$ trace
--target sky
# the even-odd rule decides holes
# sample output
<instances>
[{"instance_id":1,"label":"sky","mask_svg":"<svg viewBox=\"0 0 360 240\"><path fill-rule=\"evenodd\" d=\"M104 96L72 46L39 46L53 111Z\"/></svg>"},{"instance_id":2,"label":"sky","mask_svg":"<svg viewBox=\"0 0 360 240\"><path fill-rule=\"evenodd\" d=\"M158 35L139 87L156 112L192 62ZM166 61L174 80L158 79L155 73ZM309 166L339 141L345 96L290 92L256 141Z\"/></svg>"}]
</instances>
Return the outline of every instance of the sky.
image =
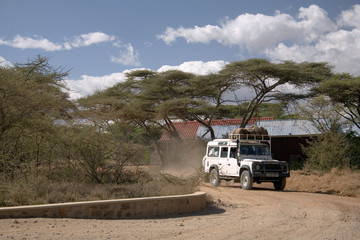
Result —
<instances>
[{"instance_id":1,"label":"sky","mask_svg":"<svg viewBox=\"0 0 360 240\"><path fill-rule=\"evenodd\" d=\"M291 60L297 62L327 62L334 67L334 72L347 72L356 77L360 75L360 0L317 0L313 1L301 0L294 1L284 0L145 0L0 0L0 66L12 66L17 63L25 63L39 55L49 58L49 63L55 67L62 67L71 73L64 79L72 100L91 94L97 90L102 90L124 80L126 72L136 69L147 69L159 72L174 69L200 74L214 73L222 69L226 64L236 61L242 61L253 58L263 58L275 62Z\"/></svg>"}]
</instances>

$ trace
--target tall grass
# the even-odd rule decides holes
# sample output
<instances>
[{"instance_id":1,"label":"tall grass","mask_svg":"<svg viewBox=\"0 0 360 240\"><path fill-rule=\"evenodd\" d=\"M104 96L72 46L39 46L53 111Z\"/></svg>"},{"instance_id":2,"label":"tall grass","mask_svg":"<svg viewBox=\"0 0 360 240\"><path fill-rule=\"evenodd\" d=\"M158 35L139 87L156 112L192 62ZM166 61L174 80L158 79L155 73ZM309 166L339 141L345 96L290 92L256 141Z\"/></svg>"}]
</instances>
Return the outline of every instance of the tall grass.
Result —
<instances>
[{"instance_id":1,"label":"tall grass","mask_svg":"<svg viewBox=\"0 0 360 240\"><path fill-rule=\"evenodd\" d=\"M185 177L178 177L168 174L160 172L144 174L133 183L121 184L96 184L83 181L55 181L43 176L33 176L31 181L24 180L12 182L8 182L5 184L0 184L0 206L10 206L42 204L68 202L125 198L146 197L153 196L176 195L192 193L196 190L201 180L201 176L196 174Z\"/></svg>"},{"instance_id":2,"label":"tall grass","mask_svg":"<svg viewBox=\"0 0 360 240\"><path fill-rule=\"evenodd\" d=\"M334 168L329 172L312 171L308 171L300 170L291 172L291 177L287 181L286 190L290 190L307 192L322 193L334 194L342 196L356 197L360 197L360 171L353 171L348 169L340 170Z\"/></svg>"},{"instance_id":3,"label":"tall grass","mask_svg":"<svg viewBox=\"0 0 360 240\"><path fill-rule=\"evenodd\" d=\"M202 179L200 175L196 173L192 175L184 177L180 177L165 173L156 173L150 181L140 181L134 184L130 184L125 186L123 192L126 197L134 198L139 197L160 196L169 195L173 195L186 194L193 193L197 188Z\"/></svg>"}]
</instances>

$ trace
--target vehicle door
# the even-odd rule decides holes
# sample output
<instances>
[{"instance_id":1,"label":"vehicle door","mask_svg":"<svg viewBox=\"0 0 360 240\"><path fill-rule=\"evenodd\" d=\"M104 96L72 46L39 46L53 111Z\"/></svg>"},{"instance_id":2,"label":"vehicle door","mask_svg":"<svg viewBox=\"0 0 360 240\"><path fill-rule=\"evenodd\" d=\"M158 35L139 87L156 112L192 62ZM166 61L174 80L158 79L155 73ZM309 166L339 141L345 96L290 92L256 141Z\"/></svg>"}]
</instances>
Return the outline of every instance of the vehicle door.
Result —
<instances>
[{"instance_id":1,"label":"vehicle door","mask_svg":"<svg viewBox=\"0 0 360 240\"><path fill-rule=\"evenodd\" d=\"M214 165L218 166L220 176L225 174L224 164L225 166L224 161L220 156L221 148L218 146L209 146L208 149L206 161L205 166L206 164L205 169L209 168L210 166Z\"/></svg>"},{"instance_id":2,"label":"vehicle door","mask_svg":"<svg viewBox=\"0 0 360 240\"><path fill-rule=\"evenodd\" d=\"M227 159L227 175L232 176L239 176L239 167L237 163L236 154L236 147L230 147L229 157Z\"/></svg>"},{"instance_id":3,"label":"vehicle door","mask_svg":"<svg viewBox=\"0 0 360 240\"><path fill-rule=\"evenodd\" d=\"M220 150L220 156L218 165L219 167L219 171L220 175L227 175L227 165L228 157L229 147L225 146L222 146Z\"/></svg>"}]
</instances>

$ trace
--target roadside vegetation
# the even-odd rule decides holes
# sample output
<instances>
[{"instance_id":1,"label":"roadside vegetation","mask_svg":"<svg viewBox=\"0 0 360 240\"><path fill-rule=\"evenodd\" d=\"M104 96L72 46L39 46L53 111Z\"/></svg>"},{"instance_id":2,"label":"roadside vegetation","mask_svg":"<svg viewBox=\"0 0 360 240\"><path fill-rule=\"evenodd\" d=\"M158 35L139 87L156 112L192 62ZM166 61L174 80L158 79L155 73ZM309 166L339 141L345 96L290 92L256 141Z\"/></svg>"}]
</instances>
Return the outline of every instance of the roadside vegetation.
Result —
<instances>
[{"instance_id":1,"label":"roadside vegetation","mask_svg":"<svg viewBox=\"0 0 360 240\"><path fill-rule=\"evenodd\" d=\"M341 196L354 197L360 198L360 171L356 171L348 169L344 170L334 168L328 172L320 171L316 171L296 170L291 172L291 177L288 179L286 189L284 190L293 191L308 192L312 193L331 194L337 195Z\"/></svg>"},{"instance_id":2,"label":"roadside vegetation","mask_svg":"<svg viewBox=\"0 0 360 240\"><path fill-rule=\"evenodd\" d=\"M242 118L244 127L252 117L274 117L278 119L301 118L311 120L324 135L311 141L303 150L308 160L298 167L307 172L311 169L321 172L324 176L336 169L347 176L347 168L357 175L360 164L359 136L349 130L343 131L346 125L359 129L360 105L360 79L346 74L333 74L328 63L296 63L289 61L275 64L263 59L251 59L246 61L229 63L220 73L200 76L180 71L154 72L147 70L137 70L128 73L126 81L76 101L69 100L63 81L69 72L60 67L56 68L50 66L47 58L39 56L23 64L16 64L12 67L0 67L0 206L59 202L190 193L196 190L201 174L179 178L160 171L144 171L143 167L149 164L151 155L157 155L163 166L187 162L192 151L186 151L186 145L172 124L173 119L200 122L214 138L214 130L211 125L212 120L230 118ZM158 141L163 131L167 131L178 154L170 154L162 149ZM254 93L253 98L239 94L239 90L245 88ZM309 91L282 91L284 86L296 89L305 88Z\"/></svg>"},{"instance_id":3,"label":"roadside vegetation","mask_svg":"<svg viewBox=\"0 0 360 240\"><path fill-rule=\"evenodd\" d=\"M0 206L12 206L57 203L70 202L114 199L148 197L187 194L195 192L202 179L200 174L196 173L192 175L182 176L181 177L168 174L156 169L148 169L144 170L138 168L129 170L134 178L121 184L112 183L96 184L92 182L81 180L83 181L54 181L45 176L33 176L30 181L19 180L15 181L11 181L1 184L0 193Z\"/></svg>"}]
</instances>

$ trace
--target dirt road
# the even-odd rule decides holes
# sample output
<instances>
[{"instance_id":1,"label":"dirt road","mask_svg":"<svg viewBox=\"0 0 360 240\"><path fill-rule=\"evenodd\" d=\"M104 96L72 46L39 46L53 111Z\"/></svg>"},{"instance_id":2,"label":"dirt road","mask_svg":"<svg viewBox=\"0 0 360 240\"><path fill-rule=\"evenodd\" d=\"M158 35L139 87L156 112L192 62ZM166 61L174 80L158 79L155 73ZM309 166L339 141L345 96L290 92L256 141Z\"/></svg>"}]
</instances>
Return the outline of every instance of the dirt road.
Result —
<instances>
[{"instance_id":1,"label":"dirt road","mask_svg":"<svg viewBox=\"0 0 360 240\"><path fill-rule=\"evenodd\" d=\"M360 199L330 195L287 191L279 192L273 190L271 185L258 185L262 187L249 191L240 189L239 184L233 183L215 188L207 184L202 184L200 189L207 192L215 204L198 213L190 215L165 218L138 220L99 220L65 219L0 219L0 239L313 239L359 239L360 233Z\"/></svg>"}]
</instances>

